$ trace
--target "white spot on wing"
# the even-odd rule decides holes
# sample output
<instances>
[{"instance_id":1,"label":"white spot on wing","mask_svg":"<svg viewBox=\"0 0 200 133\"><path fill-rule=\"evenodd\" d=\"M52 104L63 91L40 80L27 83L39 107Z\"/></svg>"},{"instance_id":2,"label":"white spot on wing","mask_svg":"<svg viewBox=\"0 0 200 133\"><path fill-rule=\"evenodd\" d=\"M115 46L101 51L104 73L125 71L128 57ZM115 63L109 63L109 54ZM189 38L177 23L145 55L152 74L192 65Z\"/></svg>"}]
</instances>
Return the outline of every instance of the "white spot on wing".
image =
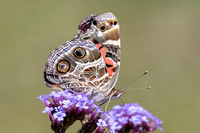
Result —
<instances>
[{"instance_id":1,"label":"white spot on wing","mask_svg":"<svg viewBox=\"0 0 200 133\"><path fill-rule=\"evenodd\" d=\"M112 44L116 46L119 46L120 48L120 39L116 40L108 40L103 43L106 44Z\"/></svg>"}]
</instances>

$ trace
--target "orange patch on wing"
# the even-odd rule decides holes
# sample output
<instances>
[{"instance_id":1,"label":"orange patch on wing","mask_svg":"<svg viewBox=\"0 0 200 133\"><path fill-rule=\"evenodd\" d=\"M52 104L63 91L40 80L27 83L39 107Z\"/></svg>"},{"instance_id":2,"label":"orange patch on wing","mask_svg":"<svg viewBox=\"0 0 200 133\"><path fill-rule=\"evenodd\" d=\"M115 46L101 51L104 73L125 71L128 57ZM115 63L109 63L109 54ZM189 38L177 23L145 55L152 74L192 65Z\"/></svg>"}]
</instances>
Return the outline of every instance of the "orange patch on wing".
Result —
<instances>
[{"instance_id":1,"label":"orange patch on wing","mask_svg":"<svg viewBox=\"0 0 200 133\"><path fill-rule=\"evenodd\" d=\"M99 49L102 45L99 43L96 44L96 45L98 48Z\"/></svg>"},{"instance_id":2,"label":"orange patch on wing","mask_svg":"<svg viewBox=\"0 0 200 133\"><path fill-rule=\"evenodd\" d=\"M106 51L104 47L100 49L100 51L103 57L107 56L106 55Z\"/></svg>"},{"instance_id":3,"label":"orange patch on wing","mask_svg":"<svg viewBox=\"0 0 200 133\"><path fill-rule=\"evenodd\" d=\"M98 49L100 50L100 52L102 55L104 59L106 55L106 49L103 47L102 47L102 45L99 43L95 45L99 48ZM100 49L99 49L101 46L102 48Z\"/></svg>"},{"instance_id":4,"label":"orange patch on wing","mask_svg":"<svg viewBox=\"0 0 200 133\"><path fill-rule=\"evenodd\" d=\"M104 60L106 64L110 65L110 67L106 67L109 77L111 77L113 75L114 71L113 70L115 66L114 65L113 59L112 61L110 58L105 57L106 55L106 51L105 47L101 47L103 46L99 43L96 44L96 45L100 51L101 55L102 55Z\"/></svg>"}]
</instances>

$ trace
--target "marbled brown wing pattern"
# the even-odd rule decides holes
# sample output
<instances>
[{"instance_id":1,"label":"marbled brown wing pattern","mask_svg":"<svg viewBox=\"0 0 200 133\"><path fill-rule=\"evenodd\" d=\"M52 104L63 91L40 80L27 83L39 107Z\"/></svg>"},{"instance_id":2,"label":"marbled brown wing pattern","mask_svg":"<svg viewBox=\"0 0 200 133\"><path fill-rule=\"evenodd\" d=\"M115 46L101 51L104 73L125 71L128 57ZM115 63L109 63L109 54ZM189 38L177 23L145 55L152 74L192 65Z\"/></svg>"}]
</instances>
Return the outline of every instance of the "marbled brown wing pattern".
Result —
<instances>
[{"instance_id":1,"label":"marbled brown wing pattern","mask_svg":"<svg viewBox=\"0 0 200 133\"><path fill-rule=\"evenodd\" d=\"M107 72L106 71L106 65L102 56L99 50L94 44L93 42L85 40L73 40L67 42L60 46L56 49L50 54L47 62L45 67L44 74L45 82L47 86L53 88L63 90L68 89L72 92L79 93L84 93L91 97L92 98L97 102L101 102L106 101L109 97L109 93L111 93L107 91L107 89L109 81L109 76Z\"/></svg>"},{"instance_id":2,"label":"marbled brown wing pattern","mask_svg":"<svg viewBox=\"0 0 200 133\"><path fill-rule=\"evenodd\" d=\"M94 42L99 49L103 57L106 64L106 68L109 76L110 81L109 82L109 87L108 87L110 90L113 89L118 77L120 65L120 40L119 23L116 17L111 13L109 12L97 15L92 15L83 20L79 25L78 36L77 34L76 38L88 40Z\"/></svg>"}]
</instances>

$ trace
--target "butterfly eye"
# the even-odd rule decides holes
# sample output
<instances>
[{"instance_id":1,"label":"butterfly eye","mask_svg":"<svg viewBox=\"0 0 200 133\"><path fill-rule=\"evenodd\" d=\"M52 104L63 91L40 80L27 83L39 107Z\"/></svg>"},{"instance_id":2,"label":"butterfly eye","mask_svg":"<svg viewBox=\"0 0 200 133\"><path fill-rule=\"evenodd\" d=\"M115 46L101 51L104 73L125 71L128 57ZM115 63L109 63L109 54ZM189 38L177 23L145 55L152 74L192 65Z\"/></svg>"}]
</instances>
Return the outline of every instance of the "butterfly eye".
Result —
<instances>
[{"instance_id":1,"label":"butterfly eye","mask_svg":"<svg viewBox=\"0 0 200 133\"><path fill-rule=\"evenodd\" d=\"M62 73L66 73L69 69L70 67L69 63L65 60L63 60L59 62L57 66L57 70Z\"/></svg>"},{"instance_id":2,"label":"butterfly eye","mask_svg":"<svg viewBox=\"0 0 200 133\"><path fill-rule=\"evenodd\" d=\"M115 18L113 21L114 26L115 25L117 25L117 22Z\"/></svg>"},{"instance_id":3,"label":"butterfly eye","mask_svg":"<svg viewBox=\"0 0 200 133\"><path fill-rule=\"evenodd\" d=\"M105 30L105 26L103 24L101 27L102 32L103 31Z\"/></svg>"},{"instance_id":4,"label":"butterfly eye","mask_svg":"<svg viewBox=\"0 0 200 133\"><path fill-rule=\"evenodd\" d=\"M102 32L106 30L106 27L104 23L100 23L99 26L99 28Z\"/></svg>"},{"instance_id":5,"label":"butterfly eye","mask_svg":"<svg viewBox=\"0 0 200 133\"><path fill-rule=\"evenodd\" d=\"M79 47L74 50L74 54L77 58L81 59L82 58L86 55L86 53L85 49Z\"/></svg>"},{"instance_id":6,"label":"butterfly eye","mask_svg":"<svg viewBox=\"0 0 200 133\"><path fill-rule=\"evenodd\" d=\"M97 22L94 18L93 22L93 26L94 24L96 27L97 23Z\"/></svg>"}]
</instances>

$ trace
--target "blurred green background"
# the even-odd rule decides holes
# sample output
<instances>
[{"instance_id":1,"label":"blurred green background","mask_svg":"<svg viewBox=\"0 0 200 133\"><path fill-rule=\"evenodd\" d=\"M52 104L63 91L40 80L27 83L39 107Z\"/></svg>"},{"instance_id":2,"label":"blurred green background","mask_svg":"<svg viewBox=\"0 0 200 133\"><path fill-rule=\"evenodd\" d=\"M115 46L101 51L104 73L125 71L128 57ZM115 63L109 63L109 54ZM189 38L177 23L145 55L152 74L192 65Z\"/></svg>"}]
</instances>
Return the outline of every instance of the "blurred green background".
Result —
<instances>
[{"instance_id":1,"label":"blurred green background","mask_svg":"<svg viewBox=\"0 0 200 133\"><path fill-rule=\"evenodd\" d=\"M72 39L77 33L77 27L80 21L91 14L97 14L110 11L116 15L120 22L122 53L120 75L116 87L119 88L123 84L140 75L147 69L149 74L124 89L126 93L122 98L125 103L137 102L164 122L163 127L165 133L186 133L191 132L195 133L199 132L200 92L199 70L200 66L200 0L194 0L131 0L127 1L117 0L106 1L84 0L77 1L59 0L0 0L0 87L1 85L0 100L1 109L0 118L0 133L47 133L52 132L50 128L50 122L47 114L41 114L44 105L36 98L42 94L48 94L51 90L44 85L43 80L43 69L48 56L52 50L68 40ZM81 123L78 122L70 128L68 132L76 132ZM109 106L109 109L120 102L119 100L113 100ZM143 88L149 85L153 88L149 90L136 88ZM155 131L155 133L160 133L160 131Z\"/></svg>"}]
</instances>

